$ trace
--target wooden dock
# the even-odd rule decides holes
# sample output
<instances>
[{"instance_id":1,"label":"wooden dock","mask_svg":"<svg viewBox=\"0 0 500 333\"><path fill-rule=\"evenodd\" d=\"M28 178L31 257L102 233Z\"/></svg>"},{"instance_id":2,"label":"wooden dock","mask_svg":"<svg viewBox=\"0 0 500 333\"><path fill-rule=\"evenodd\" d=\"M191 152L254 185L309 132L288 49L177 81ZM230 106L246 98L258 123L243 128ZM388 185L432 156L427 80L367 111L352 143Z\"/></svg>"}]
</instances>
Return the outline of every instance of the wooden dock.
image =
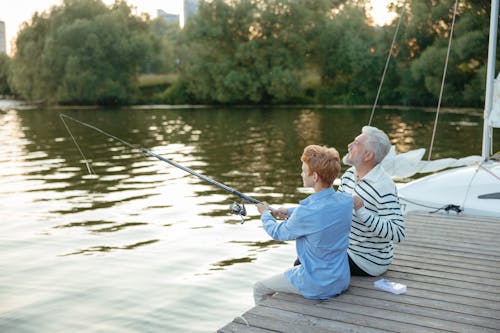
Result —
<instances>
[{"instance_id":1,"label":"wooden dock","mask_svg":"<svg viewBox=\"0 0 500 333\"><path fill-rule=\"evenodd\" d=\"M324 301L308 300L296 295L278 294L246 312L218 331L222 333L235 332L284 332L288 333L301 332L321 333L336 332L500 332L500 218L479 218L448 216L424 213L412 213L406 217L407 240L395 246L395 258L389 270L381 277L407 285L407 293L398 295L375 289L372 283L381 278L353 277L349 290L337 297Z\"/></svg>"}]
</instances>

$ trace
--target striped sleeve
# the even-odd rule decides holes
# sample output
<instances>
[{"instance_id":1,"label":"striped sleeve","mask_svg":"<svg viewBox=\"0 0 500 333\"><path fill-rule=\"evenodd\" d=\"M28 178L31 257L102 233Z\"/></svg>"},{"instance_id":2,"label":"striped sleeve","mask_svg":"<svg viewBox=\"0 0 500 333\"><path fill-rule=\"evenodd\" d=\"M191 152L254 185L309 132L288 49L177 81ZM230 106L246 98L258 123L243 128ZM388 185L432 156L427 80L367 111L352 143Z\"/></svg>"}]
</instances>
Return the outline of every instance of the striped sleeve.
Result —
<instances>
[{"instance_id":1,"label":"striped sleeve","mask_svg":"<svg viewBox=\"0 0 500 333\"><path fill-rule=\"evenodd\" d=\"M338 190L360 197L364 201L364 206L353 212L351 231L349 237L349 244L348 253L357 266L372 276L377 276L385 272L393 260L393 242L400 242L405 239L405 227L395 184L380 168L376 167L362 179L356 182L355 168L350 168L344 173Z\"/></svg>"},{"instance_id":2,"label":"striped sleeve","mask_svg":"<svg viewBox=\"0 0 500 333\"><path fill-rule=\"evenodd\" d=\"M381 192L381 189L375 189L372 185L363 180L359 182L354 191L364 202L364 206L357 210L355 214L359 222L361 222L372 232L380 238L392 241L398 243L405 239L405 228L396 187L394 186L391 191L387 191Z\"/></svg>"}]
</instances>

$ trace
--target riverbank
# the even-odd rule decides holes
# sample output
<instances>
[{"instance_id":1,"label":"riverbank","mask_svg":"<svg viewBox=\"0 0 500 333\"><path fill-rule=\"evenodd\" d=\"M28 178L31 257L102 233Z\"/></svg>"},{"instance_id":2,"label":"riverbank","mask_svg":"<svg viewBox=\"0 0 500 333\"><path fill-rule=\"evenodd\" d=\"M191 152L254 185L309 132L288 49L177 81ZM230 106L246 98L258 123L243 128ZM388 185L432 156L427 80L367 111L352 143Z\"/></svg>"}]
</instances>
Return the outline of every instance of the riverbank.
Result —
<instances>
[{"instance_id":1,"label":"riverbank","mask_svg":"<svg viewBox=\"0 0 500 333\"><path fill-rule=\"evenodd\" d=\"M370 105L342 105L320 104L273 105L209 105L187 104L142 104L138 105L131 105L117 106L117 108L123 108L141 110L158 110L189 109L205 109L217 107L222 109L226 108L231 109L237 108L242 109L268 108L281 109L285 108L290 109L354 109L365 110L374 108ZM0 98L0 111L7 111L11 109L38 109L43 104L11 99L4 99ZM462 108L454 108L442 107L439 111L443 113L464 114L478 116L482 115L483 110L479 108L464 107ZM399 105L381 105L376 108L375 112L383 110L401 110L401 111L418 109L427 112L436 112L435 107L419 107ZM88 109L92 110L101 109L109 109L109 106L91 105L51 105L50 108L57 110L77 110Z\"/></svg>"}]
</instances>

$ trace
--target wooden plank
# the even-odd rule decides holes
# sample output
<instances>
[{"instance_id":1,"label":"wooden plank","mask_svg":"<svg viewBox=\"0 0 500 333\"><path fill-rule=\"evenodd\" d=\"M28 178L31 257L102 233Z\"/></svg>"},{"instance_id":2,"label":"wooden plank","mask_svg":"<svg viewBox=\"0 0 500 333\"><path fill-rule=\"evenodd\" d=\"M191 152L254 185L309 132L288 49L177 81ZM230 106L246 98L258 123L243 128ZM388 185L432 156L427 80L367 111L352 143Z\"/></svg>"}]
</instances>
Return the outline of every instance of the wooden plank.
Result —
<instances>
[{"instance_id":1,"label":"wooden plank","mask_svg":"<svg viewBox=\"0 0 500 333\"><path fill-rule=\"evenodd\" d=\"M473 283L482 284L486 286L490 286L492 288L500 288L500 280L481 277L465 274L446 272L436 270L426 269L421 269L408 266L402 266L393 264L391 267L394 271L403 271L408 274L423 275L433 277L444 278L450 280L454 280L450 283L454 283L453 281L461 282L464 281Z\"/></svg>"},{"instance_id":2,"label":"wooden plank","mask_svg":"<svg viewBox=\"0 0 500 333\"><path fill-rule=\"evenodd\" d=\"M473 248L461 247L460 244L455 245L449 244L444 244L444 241L440 244L435 242L430 242L426 239L423 238L421 241L405 240L405 244L408 243L411 247L411 245L427 249L441 251L447 251L454 252L466 255L467 254L473 254L477 256L485 258L490 257L494 259L500 259L500 254L493 249L489 251L483 250L480 248Z\"/></svg>"},{"instance_id":3,"label":"wooden plank","mask_svg":"<svg viewBox=\"0 0 500 333\"><path fill-rule=\"evenodd\" d=\"M429 234L429 236L434 236L434 232L441 236L445 236L447 231L453 229L454 237L465 237L472 240L481 239L484 237L491 238L496 235L500 234L499 230L495 228L494 224L490 223L486 224L482 224L479 222L475 222L461 223L457 221L452 222L448 221L439 222L434 220L432 221L419 221L411 220L412 225L408 225L409 229L415 231L416 234ZM406 217L405 220L409 220ZM471 226L475 226L472 229Z\"/></svg>"},{"instance_id":4,"label":"wooden plank","mask_svg":"<svg viewBox=\"0 0 500 333\"><path fill-rule=\"evenodd\" d=\"M259 333L282 332L375 332L500 332L500 248L497 244L500 237L500 218L449 217L437 214L413 213L405 217L407 228L407 240L395 246L395 256L393 264L383 277L407 285L407 292L401 296L374 289L373 282L382 277L353 277L349 290L337 297L325 301L309 300L297 295L278 294L234 320L219 331L224 332L254 332Z\"/></svg>"},{"instance_id":5,"label":"wooden plank","mask_svg":"<svg viewBox=\"0 0 500 333\"><path fill-rule=\"evenodd\" d=\"M428 247L442 248L447 249L455 249L464 252L470 252L483 254L487 254L492 253L494 257L499 255L493 241L490 246L490 244L486 245L478 243L472 243L461 240L455 240L433 237L427 237L409 236L407 240L410 244L415 243L419 244L420 246L425 245Z\"/></svg>"},{"instance_id":6,"label":"wooden plank","mask_svg":"<svg viewBox=\"0 0 500 333\"><path fill-rule=\"evenodd\" d=\"M404 271L399 271L391 270L385 273L383 277L391 280L404 281L408 284L411 282L423 282L432 285L436 286L436 288L443 287L443 288L452 285L457 288L467 290L487 292L496 292L496 290L490 286L481 284L468 282L464 281L453 281L453 283L444 279L440 277L432 277L421 275L410 274Z\"/></svg>"},{"instance_id":7,"label":"wooden plank","mask_svg":"<svg viewBox=\"0 0 500 333\"><path fill-rule=\"evenodd\" d=\"M273 332L269 330L251 326L246 324L245 322L241 323L238 322L242 320L238 318L235 318L235 320L217 331L219 333L266 333Z\"/></svg>"},{"instance_id":8,"label":"wooden plank","mask_svg":"<svg viewBox=\"0 0 500 333\"><path fill-rule=\"evenodd\" d=\"M445 266L465 268L476 271L489 272L497 274L500 274L500 265L497 261L479 259L475 258L473 259L461 257L451 257L434 252L431 254L423 256L418 254L418 253L406 251L399 247L396 252L395 261L402 261L432 264L436 266Z\"/></svg>"},{"instance_id":9,"label":"wooden plank","mask_svg":"<svg viewBox=\"0 0 500 333\"><path fill-rule=\"evenodd\" d=\"M496 309L499 307L500 297L499 293L494 293L487 291L483 291L473 290L459 286L447 284L437 284L417 281L401 278L391 279L392 280L407 285L407 292L403 295L396 295L400 298L404 298L409 295L417 296L417 297L428 300L443 300L452 295L454 304L469 305L470 303L475 301L476 303L471 305L480 304L482 308L491 308ZM377 297L383 297L387 293L380 291L374 291L373 282L363 278L359 279L352 279L350 289L354 287L367 289L372 294L377 295ZM500 314L498 314L499 320L500 318Z\"/></svg>"},{"instance_id":10,"label":"wooden plank","mask_svg":"<svg viewBox=\"0 0 500 333\"><path fill-rule=\"evenodd\" d=\"M328 308L332 308L331 304L336 304L335 310L342 312L356 309L360 315L364 315L366 309L357 306L349 308L345 303L356 305L368 306L372 308L383 308L393 313L389 318L396 316L400 318L404 317L398 312L402 312L407 316L415 316L415 320L425 320L426 325L439 325L443 329L454 326L453 331L460 332L469 330L471 325L475 326L477 331L497 331L500 324L500 319L493 320L489 317L478 314L470 315L462 311L456 313L454 308L442 307L442 304L428 308L429 304L424 308L419 301L419 297L412 297L418 302L413 304L407 302L409 297L405 295L395 295L380 291L376 298L374 298L373 290L368 290L364 295L363 292L357 294L350 288L347 292L333 299L316 304ZM289 294L278 294L274 297L289 302L295 302L301 304L307 304L308 300ZM432 322L425 317L431 317L439 320ZM358 291L364 289L355 287ZM369 313L374 313L371 308ZM405 318L405 323L409 318ZM385 314L390 314L386 311ZM454 322L458 323L455 326ZM412 329L407 327L405 329ZM451 321L451 323L446 322Z\"/></svg>"},{"instance_id":11,"label":"wooden plank","mask_svg":"<svg viewBox=\"0 0 500 333\"><path fill-rule=\"evenodd\" d=\"M408 304L430 309L445 309L460 314L471 315L486 318L491 318L495 320L500 320L500 316L499 311L467 304L467 305L454 302L444 297L437 297L436 299L419 296L418 293L415 295L397 295L397 301L400 303ZM358 287L351 287L348 291L354 295L357 295L365 297L376 297L379 299L394 301L394 295L387 293L374 294L372 289Z\"/></svg>"},{"instance_id":12,"label":"wooden plank","mask_svg":"<svg viewBox=\"0 0 500 333\"><path fill-rule=\"evenodd\" d=\"M396 246L396 256L398 251L407 251L420 256L424 258L433 256L433 254L437 254L443 256L448 256L452 259L458 258L463 258L483 260L487 260L500 263L500 256L495 256L495 251L491 254L480 254L454 250L455 251L445 248L441 247L440 249L436 249L436 247L432 247L428 246L426 247L419 244L405 241L404 246L400 245Z\"/></svg>"},{"instance_id":13,"label":"wooden plank","mask_svg":"<svg viewBox=\"0 0 500 333\"><path fill-rule=\"evenodd\" d=\"M355 295L351 293L346 293L334 303L325 303L327 307L331 308L331 304L335 304L344 309L343 303L355 306L356 311L362 311L368 307L371 308L371 314L373 315L373 309L385 310L379 314L382 316L389 315L392 311L392 316L398 317L408 323L411 320L415 320L418 324L421 320L425 320L426 324L435 328L446 330L449 329L456 332L466 332L470 330L470 326L476 327L482 331L486 330L493 332L500 326L500 320L493 320L489 318L473 315L466 315L459 313L438 308L429 308L402 303L396 298L389 300ZM424 318L434 318L433 322Z\"/></svg>"},{"instance_id":14,"label":"wooden plank","mask_svg":"<svg viewBox=\"0 0 500 333\"><path fill-rule=\"evenodd\" d=\"M276 298L272 298L255 307L247 312L243 316L250 326L263 328L264 327L274 332L294 333L311 332L319 333L342 332L359 332L382 333L382 330L373 330L368 327L363 327L359 325L346 324L342 322L335 322L328 318L324 318L332 314L330 310L318 309L320 311L310 311L315 308L296 303L283 301ZM334 315L334 318L341 318L342 312Z\"/></svg>"},{"instance_id":15,"label":"wooden plank","mask_svg":"<svg viewBox=\"0 0 500 333\"><path fill-rule=\"evenodd\" d=\"M357 327L356 332L366 332L375 330L378 332L420 332L425 333L440 332L437 330L421 325L410 324L392 319L392 317L383 318L375 317L370 312L366 313L358 313L347 306L335 308L335 311L324 306L308 306L305 299L296 295L290 295L294 301L290 301L290 299L283 300L278 297L274 297L266 301L266 305L282 310L286 313L304 313L317 318L323 318L331 320L336 324L329 323L328 329L332 331L332 326L337 327L338 325L350 327ZM305 330L299 332L317 332L311 329Z\"/></svg>"},{"instance_id":16,"label":"wooden plank","mask_svg":"<svg viewBox=\"0 0 500 333\"><path fill-rule=\"evenodd\" d=\"M495 229L495 222L485 222L485 220L479 219L475 219L467 221L456 218L458 219L441 218L441 219L433 217L425 218L421 218L413 216L406 216L404 220L410 220L412 224L409 226L414 229L423 228L429 228L433 230L445 230L453 227L453 231L459 233L466 233L473 236L478 234L478 232L486 232L499 233L499 229ZM474 228L470 228L472 225Z\"/></svg>"},{"instance_id":17,"label":"wooden plank","mask_svg":"<svg viewBox=\"0 0 500 333\"><path fill-rule=\"evenodd\" d=\"M473 230L470 226L448 225L435 225L424 224L416 226L415 225L411 226L406 224L408 230L413 231L408 236L420 236L425 235L431 237L446 239L449 230L453 229L454 239L459 239L474 242L480 242L484 239L492 242L500 233L498 230L492 229L495 227L487 226L475 226Z\"/></svg>"},{"instance_id":18,"label":"wooden plank","mask_svg":"<svg viewBox=\"0 0 500 333\"><path fill-rule=\"evenodd\" d=\"M444 274L448 273L453 274L458 274L462 276L468 276L478 278L483 278L491 280L491 284L496 285L500 282L500 273L484 271L485 270L476 270L468 268L452 266L448 265L437 265L432 263L428 263L421 260L420 261L408 260L403 260L397 255L393 262L394 267L405 267L414 268L420 270L430 270L442 273L445 278Z\"/></svg>"},{"instance_id":19,"label":"wooden plank","mask_svg":"<svg viewBox=\"0 0 500 333\"><path fill-rule=\"evenodd\" d=\"M457 322L441 317L438 318L420 314L401 312L402 305L394 306L389 310L375 306L373 301L371 305L353 304L347 302L343 302L344 298L340 298L334 302L325 302L324 306L330 309L337 311L341 310L362 315L369 313L369 317L375 322L388 320L385 318L391 318L392 320L402 324L411 325L412 329L423 326L425 330L432 329L456 332L470 332L472 326ZM497 332L496 330L483 327L480 327L481 331L486 332ZM369 298L365 298L366 302L368 302Z\"/></svg>"}]
</instances>

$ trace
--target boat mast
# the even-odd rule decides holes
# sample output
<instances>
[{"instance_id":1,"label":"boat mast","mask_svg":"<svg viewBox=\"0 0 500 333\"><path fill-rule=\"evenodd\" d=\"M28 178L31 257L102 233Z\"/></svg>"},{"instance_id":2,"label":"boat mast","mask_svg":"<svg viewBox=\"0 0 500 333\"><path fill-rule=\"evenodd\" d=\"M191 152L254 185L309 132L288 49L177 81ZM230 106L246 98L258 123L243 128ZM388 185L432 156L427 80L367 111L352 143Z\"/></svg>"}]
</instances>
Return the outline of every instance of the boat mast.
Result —
<instances>
[{"instance_id":1,"label":"boat mast","mask_svg":"<svg viewBox=\"0 0 500 333\"><path fill-rule=\"evenodd\" d=\"M499 10L499 0L492 0L491 3L490 26L489 39L489 45L487 69L485 102L484 115L483 134L482 157L485 162L489 159L491 148L491 139L493 134L493 130L489 123L489 117L492 109L493 101L493 94L495 70L496 52L496 46Z\"/></svg>"}]
</instances>

